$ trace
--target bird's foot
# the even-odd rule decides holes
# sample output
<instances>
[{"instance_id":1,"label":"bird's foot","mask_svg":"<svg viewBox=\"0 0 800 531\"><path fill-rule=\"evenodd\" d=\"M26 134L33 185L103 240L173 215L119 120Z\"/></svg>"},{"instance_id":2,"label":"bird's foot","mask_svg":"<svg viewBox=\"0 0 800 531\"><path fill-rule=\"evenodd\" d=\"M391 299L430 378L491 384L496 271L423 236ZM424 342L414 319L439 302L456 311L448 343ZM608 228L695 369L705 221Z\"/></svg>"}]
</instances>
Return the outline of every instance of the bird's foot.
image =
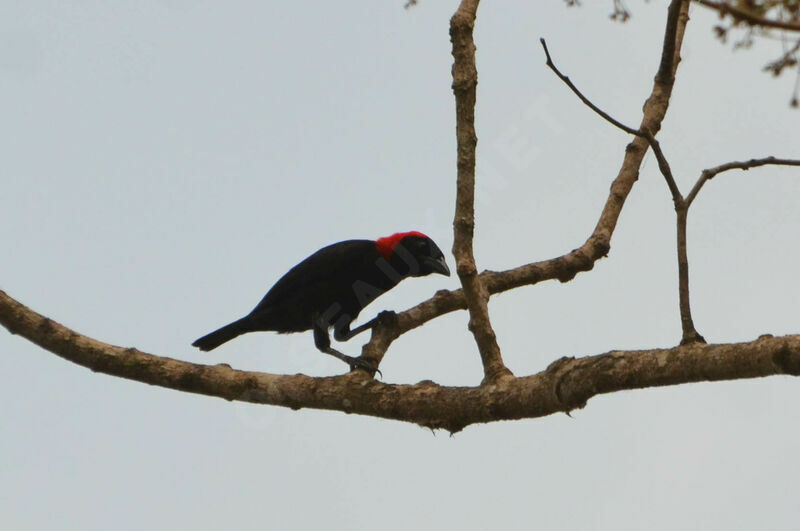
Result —
<instances>
[{"instance_id":1,"label":"bird's foot","mask_svg":"<svg viewBox=\"0 0 800 531\"><path fill-rule=\"evenodd\" d=\"M350 365L351 371L354 370L361 369L367 371L371 375L379 374L382 379L382 374L377 365L374 361L361 357L356 358L350 357L348 361Z\"/></svg>"},{"instance_id":2,"label":"bird's foot","mask_svg":"<svg viewBox=\"0 0 800 531\"><path fill-rule=\"evenodd\" d=\"M398 320L397 313L388 309L387 311L382 311L378 314L376 318L377 324L392 326L396 325Z\"/></svg>"},{"instance_id":3,"label":"bird's foot","mask_svg":"<svg viewBox=\"0 0 800 531\"><path fill-rule=\"evenodd\" d=\"M332 356L333 356L349 365L351 370L361 369L367 371L372 377L377 372L382 378L382 374L378 368L377 362L361 357L356 358L346 355L341 352L330 347L328 347L321 351Z\"/></svg>"}]
</instances>

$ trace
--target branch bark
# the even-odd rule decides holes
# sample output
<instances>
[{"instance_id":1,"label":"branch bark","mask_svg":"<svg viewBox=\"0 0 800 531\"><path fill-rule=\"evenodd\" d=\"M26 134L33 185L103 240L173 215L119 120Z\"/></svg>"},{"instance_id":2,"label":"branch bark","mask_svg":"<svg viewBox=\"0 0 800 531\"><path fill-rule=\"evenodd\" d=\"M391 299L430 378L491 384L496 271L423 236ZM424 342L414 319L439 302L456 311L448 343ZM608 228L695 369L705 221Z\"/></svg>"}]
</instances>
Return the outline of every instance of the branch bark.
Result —
<instances>
[{"instance_id":1,"label":"branch bark","mask_svg":"<svg viewBox=\"0 0 800 531\"><path fill-rule=\"evenodd\" d=\"M800 335L778 337L764 336L749 343L710 345L698 344L667 349L616 351L577 359L570 357L561 358L540 373L526 377L502 379L495 384L472 387L448 387L425 381L412 385L392 385L373 380L361 370L340 376L317 378L301 375L280 375L236 370L225 364L211 366L186 362L104 343L82 335L31 310L0 290L0 323L12 333L17 334L65 359L98 372L168 388L232 400L294 408L309 408L335 410L415 423L433 429L442 428L454 433L471 424L536 417L583 408L592 396L624 390L695 382L753 378L781 374L800 376Z\"/></svg>"},{"instance_id":2,"label":"branch bark","mask_svg":"<svg viewBox=\"0 0 800 531\"><path fill-rule=\"evenodd\" d=\"M452 86L456 103L457 160L457 190L454 220L454 236L453 251L456 261L456 267L465 297L470 317L469 326L479 350L484 370L484 382L491 382L511 376L511 372L505 367L488 312L489 294L478 275L473 251L475 167L477 137L474 124L474 112L476 101L477 73L473 32L479 0L463 0L451 19L450 32L454 62L452 69L453 82Z\"/></svg>"}]
</instances>

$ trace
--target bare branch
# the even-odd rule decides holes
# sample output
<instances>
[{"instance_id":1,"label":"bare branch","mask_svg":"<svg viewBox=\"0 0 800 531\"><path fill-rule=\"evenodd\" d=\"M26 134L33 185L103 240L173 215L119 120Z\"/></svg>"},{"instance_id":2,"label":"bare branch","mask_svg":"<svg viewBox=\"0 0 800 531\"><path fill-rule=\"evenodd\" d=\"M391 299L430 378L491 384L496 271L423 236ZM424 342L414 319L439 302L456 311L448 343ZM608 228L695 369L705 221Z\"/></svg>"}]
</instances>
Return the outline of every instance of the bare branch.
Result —
<instances>
[{"instance_id":1,"label":"bare branch","mask_svg":"<svg viewBox=\"0 0 800 531\"><path fill-rule=\"evenodd\" d=\"M762 70L771 72L775 76L779 76L785 68L797 65L798 61L796 54L800 49L800 39L798 39L792 47L784 52L782 56L766 65Z\"/></svg>"},{"instance_id":2,"label":"bare branch","mask_svg":"<svg viewBox=\"0 0 800 531\"><path fill-rule=\"evenodd\" d=\"M568 77L561 73L553 62L544 40L540 38L547 57L547 64L556 74L584 103L605 119L622 130L647 140L657 159L659 168L667 184L673 199L677 217L677 249L679 280L679 305L682 329L681 344L686 344L705 341L702 335L697 332L691 313L687 248L687 220L689 206L704 182L720 171L737 168L745 169L767 163L776 163L776 159L772 158L759 161L752 160L747 163L732 163L704 172L687 199L683 197L677 185L668 162L655 136L644 125L637 130L624 125L600 109L581 93ZM669 35L678 35L682 6L677 2L673 2L669 8L667 27L663 48L662 58L656 80L671 83L674 79L672 71L678 59L674 45L675 39Z\"/></svg>"},{"instance_id":3,"label":"bare branch","mask_svg":"<svg viewBox=\"0 0 800 531\"><path fill-rule=\"evenodd\" d=\"M671 194L676 211L680 209L684 203L683 197L677 185L668 162L663 152L657 139L648 132L645 136L649 143L656 157L660 171L666 182Z\"/></svg>"},{"instance_id":4,"label":"bare branch","mask_svg":"<svg viewBox=\"0 0 800 531\"><path fill-rule=\"evenodd\" d=\"M697 331L692 320L689 298L689 280L687 250L686 222L688 214L688 206L679 189L672 173L671 168L662 150L658 141L644 123L638 130L625 126L597 107L577 89L572 82L555 67L543 38L541 41L546 53L548 66L563 80L584 103L605 119L623 130L646 140L656 156L659 168L665 180L672 197L677 217L677 247L679 278L679 305L682 328L682 344L706 341ZM674 81L675 68L679 60L679 41L685 26L687 4L674 0L669 7L661 60L656 77L656 85L671 86Z\"/></svg>"},{"instance_id":5,"label":"bare branch","mask_svg":"<svg viewBox=\"0 0 800 531\"><path fill-rule=\"evenodd\" d=\"M677 241L679 284L679 304L682 328L682 334L681 345L696 342L705 342L704 337L697 332L691 315L687 250L687 220L689 208L705 182L719 173L733 169L741 169L746 170L750 168L769 164L778 165L800 165L800 160L780 159L773 157L768 157L760 159L754 159L744 162L732 162L709 169L703 171L700 177L686 199L676 210L677 214Z\"/></svg>"},{"instance_id":6,"label":"bare branch","mask_svg":"<svg viewBox=\"0 0 800 531\"><path fill-rule=\"evenodd\" d=\"M579 98L587 106L607 121L622 130L632 135L642 136L643 134L638 130L625 125L614 118L591 102L572 82L569 78L560 71L553 62L544 38L540 38L540 42L546 55L546 64Z\"/></svg>"},{"instance_id":7,"label":"bare branch","mask_svg":"<svg viewBox=\"0 0 800 531\"><path fill-rule=\"evenodd\" d=\"M680 344L684 345L692 343L706 343L705 339L696 329L691 312L689 281L689 275L687 235L688 203L682 202L681 206L676 208L677 242L679 308L682 332Z\"/></svg>"},{"instance_id":8,"label":"bare branch","mask_svg":"<svg viewBox=\"0 0 800 531\"><path fill-rule=\"evenodd\" d=\"M753 378L781 374L800 376L800 336L764 337L749 343L711 345L696 345L657 350L617 351L581 358L562 358L540 373L522 378L507 377L494 384L475 387L448 387L426 382L410 385L393 385L375 381L360 371L334 377L315 378L304 375L277 375L236 370L225 364L212 366L196 364L103 343L77 333L31 310L0 291L0 323L12 333L20 335L58 356L94 371L168 388L232 400L280 406L294 409L309 408L341 411L410 422L434 429L442 428L454 433L474 423L539 417L584 407L592 396L623 390L696 382Z\"/></svg>"},{"instance_id":9,"label":"bare branch","mask_svg":"<svg viewBox=\"0 0 800 531\"><path fill-rule=\"evenodd\" d=\"M689 0L672 0L669 4L660 64L655 78L657 83L671 86L674 82L674 78L680 57L679 54L686 23L688 19L688 14ZM658 131L652 131L654 135Z\"/></svg>"},{"instance_id":10,"label":"bare branch","mask_svg":"<svg viewBox=\"0 0 800 531\"><path fill-rule=\"evenodd\" d=\"M607 121L622 130L630 134L641 137L647 140L653 150L657 160L659 168L666 181L677 210L682 203L683 199L671 171L670 166L664 155L659 143L652 134L647 131L638 130L630 127L617 120L594 104L576 87L572 81L557 68L552 59L545 40L540 38L547 59L546 64L579 98L582 102Z\"/></svg>"},{"instance_id":11,"label":"bare branch","mask_svg":"<svg viewBox=\"0 0 800 531\"><path fill-rule=\"evenodd\" d=\"M477 138L474 125L474 112L476 100L477 72L475 61L475 49L473 31L479 0L463 0L451 19L450 31L454 61L452 70L453 80L452 86L456 102L456 125L458 153L457 162L457 191L454 221L454 234L453 253L456 259L456 269L464 291L470 316L469 327L477 343L484 369L484 381L491 382L511 374L504 364L488 312L488 302L489 296L478 274L473 252L475 164Z\"/></svg>"},{"instance_id":12,"label":"bare branch","mask_svg":"<svg viewBox=\"0 0 800 531\"><path fill-rule=\"evenodd\" d=\"M800 31L800 23L783 21L763 18L751 12L733 5L726 2L717 2L709 0L695 0L700 4L708 8L718 11L722 16L729 15L735 19L746 23L752 26L756 26L794 31Z\"/></svg>"},{"instance_id":13,"label":"bare branch","mask_svg":"<svg viewBox=\"0 0 800 531\"><path fill-rule=\"evenodd\" d=\"M547 260L527 264L501 272L485 271L479 275L479 279L490 295L549 280L569 281L579 273L591 270L595 262L608 254L612 235L625 201L638 177L638 172L649 144L643 136L639 136L627 146L621 169L611 185L610 193L594 229L584 244L564 255ZM366 347L380 358L386 353L383 347L387 337L396 337L437 317L467 307L464 291L460 290L440 290L433 297L398 315L397 326L380 325L373 331L380 336L380 342L374 337ZM640 130L658 131L666 113L674 80L673 76L666 84L656 78L652 91L644 105ZM688 20L688 0L671 0L681 4L676 25L667 25L668 31L673 31L665 41L675 40L674 46L666 46L662 53L671 53L675 56L671 62L674 71L677 67L685 26Z\"/></svg>"},{"instance_id":14,"label":"bare branch","mask_svg":"<svg viewBox=\"0 0 800 531\"><path fill-rule=\"evenodd\" d=\"M703 170L700 177L688 195L686 200L687 206L692 204L692 203L705 183L713 178L718 174L726 171L735 169L748 170L751 168L768 165L800 166L800 160L794 159L785 159L769 156L758 159L751 159L747 161L735 161L720 165L709 169Z\"/></svg>"}]
</instances>

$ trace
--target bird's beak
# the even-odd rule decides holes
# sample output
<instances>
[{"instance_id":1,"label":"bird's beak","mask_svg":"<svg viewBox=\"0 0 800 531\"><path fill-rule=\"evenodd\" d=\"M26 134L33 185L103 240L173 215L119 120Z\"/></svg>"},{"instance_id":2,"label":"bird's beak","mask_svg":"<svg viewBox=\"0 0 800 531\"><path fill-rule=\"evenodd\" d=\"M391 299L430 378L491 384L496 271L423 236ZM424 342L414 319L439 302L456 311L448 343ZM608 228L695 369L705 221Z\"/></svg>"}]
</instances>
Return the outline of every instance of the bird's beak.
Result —
<instances>
[{"instance_id":1,"label":"bird's beak","mask_svg":"<svg viewBox=\"0 0 800 531\"><path fill-rule=\"evenodd\" d=\"M438 273L450 277L450 272L449 268L446 263L443 255L438 258L426 257L423 262L430 268L432 272Z\"/></svg>"}]
</instances>

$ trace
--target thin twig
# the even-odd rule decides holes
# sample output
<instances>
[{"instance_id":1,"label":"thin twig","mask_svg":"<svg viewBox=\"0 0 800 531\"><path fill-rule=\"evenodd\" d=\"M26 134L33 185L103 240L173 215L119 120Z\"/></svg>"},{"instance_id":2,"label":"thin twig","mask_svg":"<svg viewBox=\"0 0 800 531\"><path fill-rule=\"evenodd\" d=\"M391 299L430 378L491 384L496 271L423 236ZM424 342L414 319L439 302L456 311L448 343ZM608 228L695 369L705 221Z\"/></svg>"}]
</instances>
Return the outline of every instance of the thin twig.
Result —
<instances>
[{"instance_id":1,"label":"thin twig","mask_svg":"<svg viewBox=\"0 0 800 531\"><path fill-rule=\"evenodd\" d=\"M644 134L640 131L624 124L615 119L591 102L572 82L569 77L563 74L555 65L550 55L546 42L544 38L540 38L540 42L546 55L546 64L579 98L582 102L611 124L624 131L630 134L644 137Z\"/></svg>"},{"instance_id":2,"label":"thin twig","mask_svg":"<svg viewBox=\"0 0 800 531\"><path fill-rule=\"evenodd\" d=\"M548 50L544 39L540 39L547 58L547 64L566 85L588 106L603 118L624 131L646 140L656 157L659 169L664 178L672 197L677 219L677 252L679 276L679 307L682 329L682 344L706 341L696 330L691 314L689 295L689 278L687 248L687 232L686 225L688 213L688 205L678 187L670 166L657 139L644 124L637 130L626 126L592 103L554 64ZM673 0L669 7L662 54L656 79L657 84L670 87L674 82L675 67L679 60L680 41L685 25L685 19L681 20L681 15L686 16L686 3L682 0Z\"/></svg>"},{"instance_id":3,"label":"thin twig","mask_svg":"<svg viewBox=\"0 0 800 531\"><path fill-rule=\"evenodd\" d=\"M658 166L666 182L671 194L676 211L682 207L685 201L677 185L668 162L661 149L660 144L654 136L648 132L642 133L648 141L654 153L658 163Z\"/></svg>"},{"instance_id":4,"label":"thin twig","mask_svg":"<svg viewBox=\"0 0 800 531\"><path fill-rule=\"evenodd\" d=\"M703 170L698 180L688 195L686 199L687 206L691 205L694 200L705 183L713 178L720 173L730 170L736 169L747 170L751 168L768 165L800 166L800 160L777 158L773 156L769 156L758 159L751 159L747 161L736 161L727 163L708 169Z\"/></svg>"},{"instance_id":5,"label":"thin twig","mask_svg":"<svg viewBox=\"0 0 800 531\"><path fill-rule=\"evenodd\" d=\"M771 72L775 76L779 76L783 70L785 68L797 65L798 61L796 54L800 49L800 39L798 39L792 47L784 52L781 57L764 66L763 70Z\"/></svg>"},{"instance_id":6,"label":"thin twig","mask_svg":"<svg viewBox=\"0 0 800 531\"><path fill-rule=\"evenodd\" d=\"M601 109L580 91L570 79L557 68L553 61L544 38L539 38L547 58L546 64L573 92L583 103L608 122L627 133L644 138L648 142L656 157L660 171L664 177L673 199L674 203L677 209L683 201L683 197L680 192L671 171L669 164L664 155L659 143L649 131L632 128L615 119L609 114ZM665 62L662 57L659 74ZM674 44L670 49L674 51Z\"/></svg>"}]
</instances>

